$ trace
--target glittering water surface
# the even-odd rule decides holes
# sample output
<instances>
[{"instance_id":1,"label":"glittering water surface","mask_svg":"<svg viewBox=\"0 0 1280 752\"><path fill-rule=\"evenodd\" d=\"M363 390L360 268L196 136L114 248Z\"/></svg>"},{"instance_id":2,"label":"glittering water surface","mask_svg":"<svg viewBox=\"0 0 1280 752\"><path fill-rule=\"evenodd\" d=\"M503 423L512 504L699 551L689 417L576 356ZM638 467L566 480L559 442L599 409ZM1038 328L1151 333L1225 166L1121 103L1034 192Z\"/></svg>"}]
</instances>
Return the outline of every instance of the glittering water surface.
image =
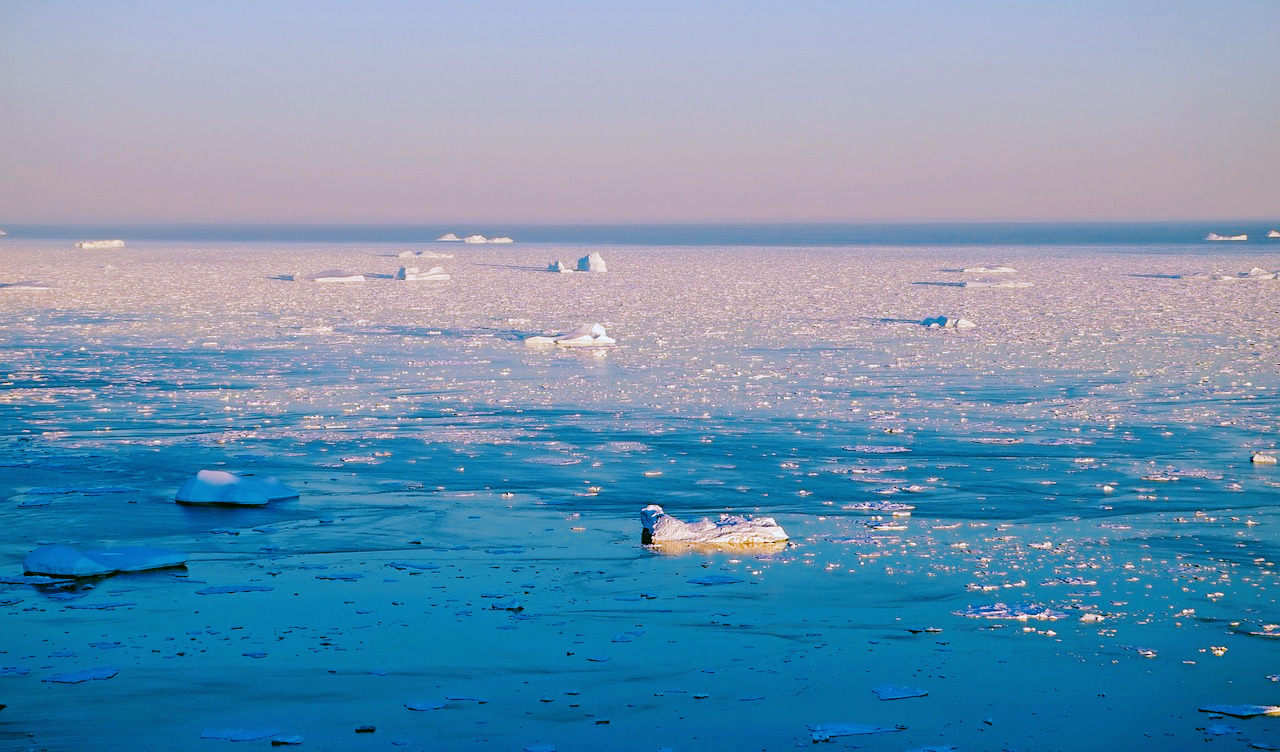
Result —
<instances>
[{"instance_id":1,"label":"glittering water surface","mask_svg":"<svg viewBox=\"0 0 1280 752\"><path fill-rule=\"evenodd\" d=\"M898 730L831 741L893 750L952 745L960 749L1182 748L1210 737L1280 742L1280 720L1213 718L1201 705L1277 702L1279 616L1274 603L1278 470L1249 459L1280 444L1280 281L1192 279L1280 267L1280 251L1261 244L1258 253L1063 246L820 247L607 247L608 274L547 274L547 262L587 254L583 246L417 246L451 252L448 282L394 282L401 246L131 243L125 250L79 251L59 240L0 243L0 284L44 279L52 289L0 288L0 478L3 572L0 618L0 738L10 749L194 748L204 732L234 729L305 736L308 748L509 749L779 749L810 745L813 724L859 723ZM652 550L639 545L639 508L652 502L683 519L728 513L773 516L793 536L782 551ZM85 547L150 544L189 552L188 568L66 583L22 579L22 557L46 541ZM258 510L174 505L176 487L202 467L278 476L303 494ZM603 352L528 348L523 338L600 322L620 344ZM294 283L289 277L337 267L368 276L360 285ZM119 673L70 685L41 679L106 665ZM969 331L927 329L918 322L942 314L976 322ZM888 684L928 693L885 701L871 690ZM241 583L272 588L204 596L197 590ZM1014 274L961 272L980 265L1015 267ZM1027 282L1023 287L963 286L975 280Z\"/></svg>"}]
</instances>

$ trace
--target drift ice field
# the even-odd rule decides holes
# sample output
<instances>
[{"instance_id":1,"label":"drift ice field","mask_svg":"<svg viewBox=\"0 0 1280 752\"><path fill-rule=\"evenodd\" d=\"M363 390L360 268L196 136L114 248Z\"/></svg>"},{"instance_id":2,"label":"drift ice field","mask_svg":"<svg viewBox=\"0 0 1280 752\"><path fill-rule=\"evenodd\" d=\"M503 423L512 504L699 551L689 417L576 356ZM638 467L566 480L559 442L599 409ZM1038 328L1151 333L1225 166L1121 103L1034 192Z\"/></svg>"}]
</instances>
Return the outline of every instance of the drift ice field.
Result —
<instances>
[{"instance_id":1,"label":"drift ice field","mask_svg":"<svg viewBox=\"0 0 1280 752\"><path fill-rule=\"evenodd\" d=\"M119 249L5 238L0 256L0 749L631 750L782 750L815 746L877 750L1277 749L1280 745L1279 469L1265 460L1280 449L1280 302L1280 244L843 247L452 245L440 279L396 280L405 253L439 245L131 242ZM787 539L765 545L642 545L641 511L650 504L681 521L773 518ZM152 549L181 552L185 566L91 577L29 576L23 559L52 543L81 551ZM176 503L178 489L203 470L282 483L298 495L245 505ZM529 346L525 341L600 325L607 347ZM597 252L608 272L548 273L548 262ZM338 285L301 281L324 269L363 279Z\"/></svg>"}]
</instances>

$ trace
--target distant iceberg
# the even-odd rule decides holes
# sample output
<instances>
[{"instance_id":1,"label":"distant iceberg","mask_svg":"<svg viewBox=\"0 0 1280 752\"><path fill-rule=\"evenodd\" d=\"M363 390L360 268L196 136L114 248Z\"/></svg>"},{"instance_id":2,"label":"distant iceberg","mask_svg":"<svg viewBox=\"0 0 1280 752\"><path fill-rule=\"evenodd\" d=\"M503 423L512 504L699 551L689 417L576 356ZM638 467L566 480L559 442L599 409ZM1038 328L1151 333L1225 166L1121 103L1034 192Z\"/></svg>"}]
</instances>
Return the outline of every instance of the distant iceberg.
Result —
<instances>
[{"instance_id":1,"label":"distant iceberg","mask_svg":"<svg viewBox=\"0 0 1280 752\"><path fill-rule=\"evenodd\" d=\"M489 239L488 243L497 244L509 244L515 242L512 238L504 236L500 236Z\"/></svg>"},{"instance_id":2,"label":"distant iceberg","mask_svg":"<svg viewBox=\"0 0 1280 752\"><path fill-rule=\"evenodd\" d=\"M76 248L92 250L119 248L125 247L124 241L119 239L114 239L110 240L103 240L81 241L74 244Z\"/></svg>"},{"instance_id":3,"label":"distant iceberg","mask_svg":"<svg viewBox=\"0 0 1280 752\"><path fill-rule=\"evenodd\" d=\"M482 244L489 242L485 236L478 234L473 234L463 239L463 242L471 244Z\"/></svg>"},{"instance_id":4,"label":"distant iceberg","mask_svg":"<svg viewBox=\"0 0 1280 752\"><path fill-rule=\"evenodd\" d=\"M1226 236L1211 232L1204 239L1208 241L1248 241L1248 234L1241 234Z\"/></svg>"},{"instance_id":5,"label":"distant iceberg","mask_svg":"<svg viewBox=\"0 0 1280 752\"><path fill-rule=\"evenodd\" d=\"M365 276L358 274L353 274L342 270L334 269L332 270L327 270L307 275L295 275L295 281L303 281L321 283L357 283L365 281Z\"/></svg>"},{"instance_id":6,"label":"distant iceberg","mask_svg":"<svg viewBox=\"0 0 1280 752\"><path fill-rule=\"evenodd\" d=\"M87 577L100 576L122 572L129 572L183 566L189 558L185 553L171 550L139 547L128 547L87 551L82 552L65 545L48 545L39 547L23 560L24 572L51 576L72 577Z\"/></svg>"},{"instance_id":7,"label":"distant iceberg","mask_svg":"<svg viewBox=\"0 0 1280 752\"><path fill-rule=\"evenodd\" d=\"M175 501L186 504L205 504L261 506L273 501L295 498L299 497L299 492L273 477L240 476L226 471L205 469L199 471L197 475L185 481L175 495Z\"/></svg>"},{"instance_id":8,"label":"distant iceberg","mask_svg":"<svg viewBox=\"0 0 1280 752\"><path fill-rule=\"evenodd\" d=\"M524 344L533 346L590 347L601 347L615 344L616 340L608 336L604 327L599 324L585 324L568 332L550 336L536 336L527 338Z\"/></svg>"},{"instance_id":9,"label":"distant iceberg","mask_svg":"<svg viewBox=\"0 0 1280 752\"><path fill-rule=\"evenodd\" d=\"M577 270L588 272L608 272L607 265L599 252L591 252L588 256L580 258L577 263Z\"/></svg>"},{"instance_id":10,"label":"distant iceberg","mask_svg":"<svg viewBox=\"0 0 1280 752\"><path fill-rule=\"evenodd\" d=\"M966 319L943 316L938 316L924 319L920 322L922 326L930 328L969 329L976 328L976 324Z\"/></svg>"},{"instance_id":11,"label":"distant iceberg","mask_svg":"<svg viewBox=\"0 0 1280 752\"><path fill-rule=\"evenodd\" d=\"M441 253L430 251L403 251L398 254L399 258L444 259L450 259L454 258L454 254L448 253ZM455 236L452 240L459 240ZM438 240L445 240L445 238L441 238Z\"/></svg>"},{"instance_id":12,"label":"distant iceberg","mask_svg":"<svg viewBox=\"0 0 1280 752\"><path fill-rule=\"evenodd\" d=\"M445 234L435 239L439 242L451 242L462 241L455 233L450 232Z\"/></svg>"},{"instance_id":13,"label":"distant iceberg","mask_svg":"<svg viewBox=\"0 0 1280 752\"><path fill-rule=\"evenodd\" d=\"M1275 239L1276 238L1280 238L1280 230L1274 229L1267 233L1266 237Z\"/></svg>"},{"instance_id":14,"label":"distant iceberg","mask_svg":"<svg viewBox=\"0 0 1280 752\"><path fill-rule=\"evenodd\" d=\"M401 267L397 273L395 278L398 280L409 281L446 281L450 279L450 275L446 273L442 267L436 266L425 272L420 271L419 267Z\"/></svg>"},{"instance_id":15,"label":"distant iceberg","mask_svg":"<svg viewBox=\"0 0 1280 752\"><path fill-rule=\"evenodd\" d=\"M686 523L666 514L660 505L647 505L641 511L642 531L642 544L659 544L667 542L733 546L738 545L774 544L787 541L789 537L783 528L770 517L745 518L733 515L721 515L720 521L703 520L691 523Z\"/></svg>"}]
</instances>

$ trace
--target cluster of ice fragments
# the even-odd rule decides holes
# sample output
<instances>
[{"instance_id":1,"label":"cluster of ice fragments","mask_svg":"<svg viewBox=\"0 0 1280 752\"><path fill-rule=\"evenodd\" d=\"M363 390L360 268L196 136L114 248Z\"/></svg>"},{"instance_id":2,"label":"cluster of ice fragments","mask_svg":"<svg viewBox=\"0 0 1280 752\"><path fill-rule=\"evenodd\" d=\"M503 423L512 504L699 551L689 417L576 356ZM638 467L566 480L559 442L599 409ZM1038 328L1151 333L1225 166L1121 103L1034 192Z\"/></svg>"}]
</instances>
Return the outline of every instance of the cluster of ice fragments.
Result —
<instances>
[{"instance_id":1,"label":"cluster of ice fragments","mask_svg":"<svg viewBox=\"0 0 1280 752\"><path fill-rule=\"evenodd\" d=\"M576 268L570 268L567 263L561 260L555 260L548 265L548 271L558 273L571 273L575 271L584 272L608 272L607 265L600 253L592 252L587 256L580 258L577 262Z\"/></svg>"},{"instance_id":2,"label":"cluster of ice fragments","mask_svg":"<svg viewBox=\"0 0 1280 752\"><path fill-rule=\"evenodd\" d=\"M615 344L616 340L608 336L605 328L599 324L584 324L570 331L550 336L533 336L525 339L525 344L532 346L589 347L601 347Z\"/></svg>"},{"instance_id":3,"label":"cluster of ice fragments","mask_svg":"<svg viewBox=\"0 0 1280 752\"><path fill-rule=\"evenodd\" d=\"M75 243L75 247L80 249L93 250L120 248L126 247L124 241L119 239L112 239L110 240L100 240L82 241Z\"/></svg>"},{"instance_id":4,"label":"cluster of ice fragments","mask_svg":"<svg viewBox=\"0 0 1280 752\"><path fill-rule=\"evenodd\" d=\"M704 519L697 522L687 523L666 514L660 505L648 505L641 511L642 531L642 543L647 544L659 544L667 542L714 545L752 545L785 543L789 538L785 530L771 517L746 518L734 515L722 515L719 521Z\"/></svg>"}]
</instances>

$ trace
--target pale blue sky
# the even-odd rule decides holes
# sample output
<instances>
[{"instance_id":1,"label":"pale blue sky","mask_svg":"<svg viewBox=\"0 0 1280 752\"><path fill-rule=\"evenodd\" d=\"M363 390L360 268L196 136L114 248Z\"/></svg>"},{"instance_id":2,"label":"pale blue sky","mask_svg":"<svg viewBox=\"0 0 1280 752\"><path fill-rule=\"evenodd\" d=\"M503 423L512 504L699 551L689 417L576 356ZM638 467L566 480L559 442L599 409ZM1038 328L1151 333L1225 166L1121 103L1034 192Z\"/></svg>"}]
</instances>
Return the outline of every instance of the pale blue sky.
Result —
<instances>
[{"instance_id":1,"label":"pale blue sky","mask_svg":"<svg viewBox=\"0 0 1280 752\"><path fill-rule=\"evenodd\" d=\"M0 222L461 222L1038 220L1268 218L1280 215L1280 1L1055 2L854 2L514 2L100 2L0 0Z\"/></svg>"}]
</instances>

